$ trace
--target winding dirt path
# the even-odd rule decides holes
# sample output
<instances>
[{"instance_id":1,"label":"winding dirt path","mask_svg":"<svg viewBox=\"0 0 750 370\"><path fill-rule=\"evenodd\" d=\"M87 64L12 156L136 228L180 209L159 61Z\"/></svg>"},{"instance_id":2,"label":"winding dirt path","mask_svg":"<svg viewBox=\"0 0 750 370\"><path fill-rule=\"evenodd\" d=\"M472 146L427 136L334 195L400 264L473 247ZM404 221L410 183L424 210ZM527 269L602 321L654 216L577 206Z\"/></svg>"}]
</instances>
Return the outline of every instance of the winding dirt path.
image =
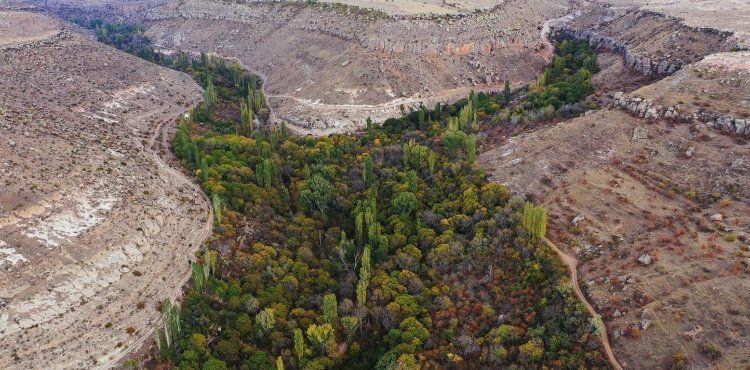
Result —
<instances>
[{"instance_id":1,"label":"winding dirt path","mask_svg":"<svg viewBox=\"0 0 750 370\"><path fill-rule=\"evenodd\" d=\"M170 134L169 125L175 124L173 120L161 121L153 132L144 148L144 152L152 159L157 166L159 173L171 177L174 181L188 186L202 197L207 207L208 216L201 232L202 241L208 240L212 234L214 214L208 197L198 184L182 172L171 166L168 162L177 160L170 148ZM134 353L142 349L143 345L153 338L154 331L153 327L137 338L128 349L119 353L104 363L98 364L97 369L109 369L115 367ZM184 274L179 283L167 298L174 301L182 295L185 286L192 276L192 270L188 269ZM156 324L159 328L163 322L160 316ZM164 155L161 150L165 149ZM163 157L168 155L169 159Z\"/></svg>"},{"instance_id":2,"label":"winding dirt path","mask_svg":"<svg viewBox=\"0 0 750 370\"><path fill-rule=\"evenodd\" d=\"M602 344L603 344L607 357L610 363L615 369L622 370L622 368L618 362L612 349L607 332L606 327L601 319L601 315L599 315L587 299L580 288L577 276L577 270L578 260L574 257L565 253L561 250L553 243L546 238L543 238L544 242L557 253L561 260L568 268L570 272L571 282L575 292L579 299L584 305L591 316L600 321L599 332Z\"/></svg>"}]
</instances>

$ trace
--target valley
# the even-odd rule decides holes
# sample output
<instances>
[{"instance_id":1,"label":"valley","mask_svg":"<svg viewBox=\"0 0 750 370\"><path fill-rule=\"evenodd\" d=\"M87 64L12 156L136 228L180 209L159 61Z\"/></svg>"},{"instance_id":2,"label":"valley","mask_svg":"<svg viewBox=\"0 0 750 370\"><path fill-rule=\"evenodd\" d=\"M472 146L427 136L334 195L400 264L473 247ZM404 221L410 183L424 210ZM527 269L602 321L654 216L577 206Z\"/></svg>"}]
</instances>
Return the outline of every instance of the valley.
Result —
<instances>
[{"instance_id":1,"label":"valley","mask_svg":"<svg viewBox=\"0 0 750 370\"><path fill-rule=\"evenodd\" d=\"M742 1L591 1L348 1L88 0L0 0L0 115L2 167L0 173L0 365L5 368L156 367L203 368L494 368L498 367L741 368L748 366L750 255L750 58L747 22L750 10Z\"/></svg>"}]
</instances>

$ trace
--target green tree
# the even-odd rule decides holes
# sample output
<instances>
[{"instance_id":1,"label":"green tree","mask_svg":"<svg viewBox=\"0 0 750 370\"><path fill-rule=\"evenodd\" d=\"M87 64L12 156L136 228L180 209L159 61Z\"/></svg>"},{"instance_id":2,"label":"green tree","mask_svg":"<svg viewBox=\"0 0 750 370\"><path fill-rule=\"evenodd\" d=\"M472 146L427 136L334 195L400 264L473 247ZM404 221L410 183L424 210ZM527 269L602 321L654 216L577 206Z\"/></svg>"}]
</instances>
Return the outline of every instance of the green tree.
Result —
<instances>
[{"instance_id":1,"label":"green tree","mask_svg":"<svg viewBox=\"0 0 750 370\"><path fill-rule=\"evenodd\" d=\"M226 362L220 360L213 357L211 357L206 361L202 367L202 370L227 370L228 368Z\"/></svg>"},{"instance_id":2,"label":"green tree","mask_svg":"<svg viewBox=\"0 0 750 370\"><path fill-rule=\"evenodd\" d=\"M473 164L477 156L477 137L474 135L470 135L465 142L465 149L467 161L469 164Z\"/></svg>"},{"instance_id":3,"label":"green tree","mask_svg":"<svg viewBox=\"0 0 750 370\"><path fill-rule=\"evenodd\" d=\"M298 362L297 366L300 367L304 358L306 349L305 342L301 329L298 328L294 330L294 351L297 357Z\"/></svg>"},{"instance_id":4,"label":"green tree","mask_svg":"<svg viewBox=\"0 0 750 370\"><path fill-rule=\"evenodd\" d=\"M451 152L455 152L459 149L463 148L467 139L467 134L461 131L457 130L448 130L442 134L441 138L444 146Z\"/></svg>"},{"instance_id":5,"label":"green tree","mask_svg":"<svg viewBox=\"0 0 750 370\"><path fill-rule=\"evenodd\" d=\"M417 198L414 193L408 191L399 193L392 199L392 204L395 210L399 213L406 216L419 209L419 202Z\"/></svg>"},{"instance_id":6,"label":"green tree","mask_svg":"<svg viewBox=\"0 0 750 370\"><path fill-rule=\"evenodd\" d=\"M191 265L192 269L192 276L195 287L197 291L202 291L205 282L202 264L197 263L192 261Z\"/></svg>"},{"instance_id":7,"label":"green tree","mask_svg":"<svg viewBox=\"0 0 750 370\"><path fill-rule=\"evenodd\" d=\"M266 308L257 314L255 320L257 325L260 329L262 333L266 333L274 327L275 323L275 316L273 308Z\"/></svg>"},{"instance_id":8,"label":"green tree","mask_svg":"<svg viewBox=\"0 0 750 370\"><path fill-rule=\"evenodd\" d=\"M531 361L537 361L541 360L544 354L544 348L542 343L536 339L532 339L519 347L520 353L521 355Z\"/></svg>"},{"instance_id":9,"label":"green tree","mask_svg":"<svg viewBox=\"0 0 750 370\"><path fill-rule=\"evenodd\" d=\"M374 167L373 158L369 155L365 155L363 159L363 180L368 187L373 184L375 180Z\"/></svg>"},{"instance_id":10,"label":"green tree","mask_svg":"<svg viewBox=\"0 0 750 370\"><path fill-rule=\"evenodd\" d=\"M256 165L256 181L258 185L263 187L267 190L270 190L272 186L274 167L273 162L267 158L257 164Z\"/></svg>"},{"instance_id":11,"label":"green tree","mask_svg":"<svg viewBox=\"0 0 750 370\"><path fill-rule=\"evenodd\" d=\"M222 211L224 203L219 193L213 193L212 196L212 203L214 211L215 216L218 223L220 224L222 220Z\"/></svg>"},{"instance_id":12,"label":"green tree","mask_svg":"<svg viewBox=\"0 0 750 370\"><path fill-rule=\"evenodd\" d=\"M357 212L355 219L355 236L356 242L358 246L362 246L364 242L364 222L365 214L362 212Z\"/></svg>"},{"instance_id":13,"label":"green tree","mask_svg":"<svg viewBox=\"0 0 750 370\"><path fill-rule=\"evenodd\" d=\"M204 93L204 103L208 112L212 112L216 103L217 103L218 99L215 87L213 81L213 77L209 76L207 82L207 86Z\"/></svg>"},{"instance_id":14,"label":"green tree","mask_svg":"<svg viewBox=\"0 0 750 370\"><path fill-rule=\"evenodd\" d=\"M523 210L522 225L526 230L530 237L537 239L542 239L546 233L546 209L540 206L536 206L527 202L525 205Z\"/></svg>"},{"instance_id":15,"label":"green tree","mask_svg":"<svg viewBox=\"0 0 750 370\"><path fill-rule=\"evenodd\" d=\"M363 251L361 259L360 273L359 280L356 291L357 297L357 302L359 307L364 307L366 303L367 297L367 291L371 275L371 250L368 245Z\"/></svg>"},{"instance_id":16,"label":"green tree","mask_svg":"<svg viewBox=\"0 0 750 370\"><path fill-rule=\"evenodd\" d=\"M367 297L368 281L364 280L359 280L357 286L356 290L357 300L358 307L365 307L367 301Z\"/></svg>"},{"instance_id":17,"label":"green tree","mask_svg":"<svg viewBox=\"0 0 750 370\"><path fill-rule=\"evenodd\" d=\"M336 296L335 294L326 294L323 299L323 312L324 310L323 318L323 322L336 326L338 322L338 306Z\"/></svg>"},{"instance_id":18,"label":"green tree","mask_svg":"<svg viewBox=\"0 0 750 370\"><path fill-rule=\"evenodd\" d=\"M345 336L347 342L351 342L351 340L359 324L359 318L351 316L346 316L341 319L344 328L344 332Z\"/></svg>"},{"instance_id":19,"label":"green tree","mask_svg":"<svg viewBox=\"0 0 750 370\"><path fill-rule=\"evenodd\" d=\"M317 325L313 324L307 328L307 336L310 341L318 350L321 355L326 355L335 350L334 331L330 324Z\"/></svg>"},{"instance_id":20,"label":"green tree","mask_svg":"<svg viewBox=\"0 0 750 370\"><path fill-rule=\"evenodd\" d=\"M406 182L408 191L413 193L418 191L418 180L417 182L418 177L416 172L413 170L411 170L407 172L407 180Z\"/></svg>"},{"instance_id":21,"label":"green tree","mask_svg":"<svg viewBox=\"0 0 750 370\"><path fill-rule=\"evenodd\" d=\"M408 344L418 348L424 344L429 337L429 332L420 321L413 317L409 317L400 322L398 329L392 329L388 336L399 343Z\"/></svg>"},{"instance_id":22,"label":"green tree","mask_svg":"<svg viewBox=\"0 0 750 370\"><path fill-rule=\"evenodd\" d=\"M248 100L243 98L244 99L240 99L241 123L240 129L238 133L246 136L250 136L252 132L255 128L255 124L254 119L255 115L250 103Z\"/></svg>"},{"instance_id":23,"label":"green tree","mask_svg":"<svg viewBox=\"0 0 750 370\"><path fill-rule=\"evenodd\" d=\"M169 299L165 299L162 303L161 308L162 316L162 320L164 327L164 336L167 348L172 348L173 345L178 336L181 331L179 306L173 303Z\"/></svg>"},{"instance_id":24,"label":"green tree","mask_svg":"<svg viewBox=\"0 0 750 370\"><path fill-rule=\"evenodd\" d=\"M333 197L334 187L329 181L320 175L316 174L310 180L306 181L306 188L300 192L300 200L305 208L310 213L318 212L322 215L325 215Z\"/></svg>"}]
</instances>

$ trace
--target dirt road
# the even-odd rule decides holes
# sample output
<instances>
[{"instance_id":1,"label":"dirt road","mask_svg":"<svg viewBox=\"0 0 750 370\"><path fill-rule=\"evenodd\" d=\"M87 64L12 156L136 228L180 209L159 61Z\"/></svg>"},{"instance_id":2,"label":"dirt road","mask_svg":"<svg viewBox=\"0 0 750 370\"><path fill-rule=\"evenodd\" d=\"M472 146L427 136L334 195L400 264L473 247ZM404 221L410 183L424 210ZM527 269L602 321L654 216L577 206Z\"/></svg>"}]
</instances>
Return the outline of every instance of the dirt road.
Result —
<instances>
[{"instance_id":1,"label":"dirt road","mask_svg":"<svg viewBox=\"0 0 750 370\"><path fill-rule=\"evenodd\" d=\"M601 315L599 315L588 301L579 286L577 275L577 268L578 262L576 258L563 252L553 243L546 238L543 238L544 242L557 253L561 260L569 269L571 278L571 283L577 296L584 305L591 316L601 322ZM599 333L608 359L610 363L615 369L622 370L622 368L618 362L611 347L606 328L603 322L599 325Z\"/></svg>"},{"instance_id":2,"label":"dirt road","mask_svg":"<svg viewBox=\"0 0 750 370\"><path fill-rule=\"evenodd\" d=\"M171 166L168 162L176 163L176 158L170 148L171 139L174 135L169 125L175 125L174 120L168 120L160 123L149 138L148 143L144 148L147 155L156 163L159 173L172 178L176 184L183 184L191 188L202 197L209 215L201 231L202 240L207 241L212 233L214 215L210 200L200 186L182 172ZM115 367L132 354L140 350L144 344L149 342L153 337L154 329L152 327L133 342L131 346L119 353L108 361L97 366L98 369L107 369ZM173 301L182 295L183 289L192 276L192 270L187 269L179 283L174 289L169 296L165 296L164 299L168 298ZM159 318L156 324L160 328L163 320Z\"/></svg>"}]
</instances>

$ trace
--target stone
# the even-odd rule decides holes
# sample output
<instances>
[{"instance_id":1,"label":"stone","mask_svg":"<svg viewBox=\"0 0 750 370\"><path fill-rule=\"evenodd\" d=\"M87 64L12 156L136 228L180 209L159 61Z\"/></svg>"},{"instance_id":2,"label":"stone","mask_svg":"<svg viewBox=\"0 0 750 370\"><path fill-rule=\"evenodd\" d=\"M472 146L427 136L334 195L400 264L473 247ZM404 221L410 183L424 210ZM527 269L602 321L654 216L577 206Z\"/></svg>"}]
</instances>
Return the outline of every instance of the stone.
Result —
<instances>
[{"instance_id":1,"label":"stone","mask_svg":"<svg viewBox=\"0 0 750 370\"><path fill-rule=\"evenodd\" d=\"M613 317L618 317L622 316L622 314L620 310L618 309L617 308L613 314Z\"/></svg>"},{"instance_id":2,"label":"stone","mask_svg":"<svg viewBox=\"0 0 750 370\"><path fill-rule=\"evenodd\" d=\"M640 323L641 328L644 330L648 329L650 326L652 322L650 320L646 319L642 319Z\"/></svg>"},{"instance_id":3,"label":"stone","mask_svg":"<svg viewBox=\"0 0 750 370\"><path fill-rule=\"evenodd\" d=\"M648 254L644 254L639 257L638 258L638 262L644 265L650 265L652 262L652 257Z\"/></svg>"},{"instance_id":4,"label":"stone","mask_svg":"<svg viewBox=\"0 0 750 370\"><path fill-rule=\"evenodd\" d=\"M572 224L575 226L577 226L577 223L586 219L585 216L581 215L576 215L572 221Z\"/></svg>"},{"instance_id":5,"label":"stone","mask_svg":"<svg viewBox=\"0 0 750 370\"><path fill-rule=\"evenodd\" d=\"M614 339L620 338L619 337L622 335L622 331L618 329L614 331L613 334Z\"/></svg>"},{"instance_id":6,"label":"stone","mask_svg":"<svg viewBox=\"0 0 750 370\"><path fill-rule=\"evenodd\" d=\"M718 222L723 220L723 215L718 213L712 215L708 218L712 221Z\"/></svg>"},{"instance_id":7,"label":"stone","mask_svg":"<svg viewBox=\"0 0 750 370\"><path fill-rule=\"evenodd\" d=\"M739 134L743 134L745 132L746 128L746 120L739 119L735 119L735 133Z\"/></svg>"},{"instance_id":8,"label":"stone","mask_svg":"<svg viewBox=\"0 0 750 370\"><path fill-rule=\"evenodd\" d=\"M692 145L691 147L689 147L685 154L688 158L692 157L693 153L694 154L695 149Z\"/></svg>"}]
</instances>

